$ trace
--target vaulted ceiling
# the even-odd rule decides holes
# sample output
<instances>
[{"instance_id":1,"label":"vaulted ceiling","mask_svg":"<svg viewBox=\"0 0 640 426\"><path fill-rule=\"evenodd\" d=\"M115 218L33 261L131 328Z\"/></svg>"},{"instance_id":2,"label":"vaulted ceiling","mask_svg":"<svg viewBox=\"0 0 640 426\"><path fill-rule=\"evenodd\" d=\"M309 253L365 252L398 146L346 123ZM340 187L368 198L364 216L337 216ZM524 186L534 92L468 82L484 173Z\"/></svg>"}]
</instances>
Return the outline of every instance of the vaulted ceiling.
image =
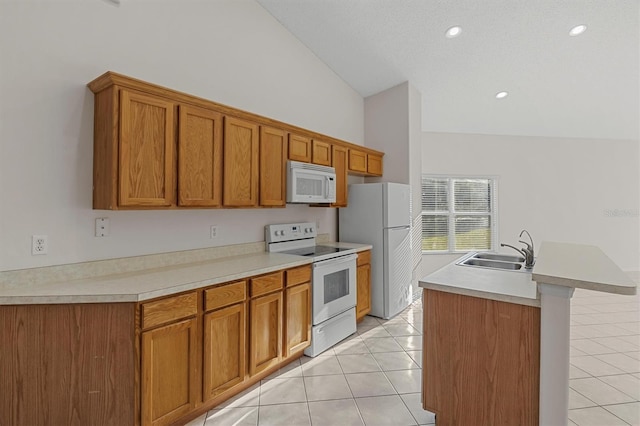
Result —
<instances>
[{"instance_id":1,"label":"vaulted ceiling","mask_svg":"<svg viewBox=\"0 0 640 426\"><path fill-rule=\"evenodd\" d=\"M636 0L256 0L272 15L358 93L366 97L409 80L422 94L423 131L484 134L615 139L638 139L640 131L640 1ZM462 30L458 37L445 38L446 29L458 25ZM569 36L570 29L579 24L587 25L586 31L578 36ZM495 94L502 91L509 92L504 99L496 99Z\"/></svg>"}]
</instances>

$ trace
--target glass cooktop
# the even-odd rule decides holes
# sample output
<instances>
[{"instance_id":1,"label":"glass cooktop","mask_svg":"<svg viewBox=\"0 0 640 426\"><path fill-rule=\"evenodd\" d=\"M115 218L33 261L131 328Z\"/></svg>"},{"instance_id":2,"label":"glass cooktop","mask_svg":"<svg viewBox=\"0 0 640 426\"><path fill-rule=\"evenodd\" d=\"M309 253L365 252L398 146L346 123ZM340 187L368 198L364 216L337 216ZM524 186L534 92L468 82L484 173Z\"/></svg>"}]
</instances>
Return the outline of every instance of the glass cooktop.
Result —
<instances>
[{"instance_id":1,"label":"glass cooktop","mask_svg":"<svg viewBox=\"0 0 640 426\"><path fill-rule=\"evenodd\" d=\"M344 251L353 250L351 249L333 247L318 245L291 250L285 251L281 253L303 256L307 256L312 257L319 256L327 254L338 253Z\"/></svg>"}]
</instances>

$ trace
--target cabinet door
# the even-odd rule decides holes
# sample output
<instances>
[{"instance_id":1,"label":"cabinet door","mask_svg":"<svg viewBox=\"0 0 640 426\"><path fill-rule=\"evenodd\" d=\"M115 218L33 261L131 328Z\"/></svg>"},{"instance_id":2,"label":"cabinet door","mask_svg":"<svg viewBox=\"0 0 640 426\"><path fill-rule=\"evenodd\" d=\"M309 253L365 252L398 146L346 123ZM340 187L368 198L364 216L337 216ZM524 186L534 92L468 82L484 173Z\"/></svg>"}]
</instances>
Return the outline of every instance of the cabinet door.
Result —
<instances>
[{"instance_id":1,"label":"cabinet door","mask_svg":"<svg viewBox=\"0 0 640 426\"><path fill-rule=\"evenodd\" d=\"M163 425L169 423L194 409L197 398L196 391L197 356L199 349L197 342L196 318L194 318L142 333L142 381L141 385L142 401L142 425Z\"/></svg>"},{"instance_id":2,"label":"cabinet door","mask_svg":"<svg viewBox=\"0 0 640 426\"><path fill-rule=\"evenodd\" d=\"M382 156L378 155L371 154L367 154L367 172L371 175L382 176L383 173Z\"/></svg>"},{"instance_id":3,"label":"cabinet door","mask_svg":"<svg viewBox=\"0 0 640 426\"><path fill-rule=\"evenodd\" d=\"M332 148L332 165L335 169L336 173L336 202L331 206L336 207L346 207L348 198L348 172L347 165L348 157L347 159L348 152L347 148L334 145Z\"/></svg>"},{"instance_id":4,"label":"cabinet door","mask_svg":"<svg viewBox=\"0 0 640 426\"><path fill-rule=\"evenodd\" d=\"M267 127L261 127L260 132L260 195L259 197L261 206L279 206L284 207L286 202L286 162L287 158L286 147L286 132L278 129Z\"/></svg>"},{"instance_id":5,"label":"cabinet door","mask_svg":"<svg viewBox=\"0 0 640 426\"><path fill-rule=\"evenodd\" d=\"M470 425L539 425L540 331L540 308L449 293L428 289L423 292L424 325L422 398L424 408L436 413L440 424Z\"/></svg>"},{"instance_id":6,"label":"cabinet door","mask_svg":"<svg viewBox=\"0 0 640 426\"><path fill-rule=\"evenodd\" d=\"M119 206L170 206L175 203L174 179L174 149L175 144L174 119L174 104L165 99L123 89L120 94L119 183Z\"/></svg>"},{"instance_id":7,"label":"cabinet door","mask_svg":"<svg viewBox=\"0 0 640 426\"><path fill-rule=\"evenodd\" d=\"M367 172L367 154L364 152L352 149L349 149L349 164L348 166L350 171L365 173Z\"/></svg>"},{"instance_id":8,"label":"cabinet door","mask_svg":"<svg viewBox=\"0 0 640 426\"><path fill-rule=\"evenodd\" d=\"M246 308L245 303L239 303L204 315L204 367L203 400L208 400L244 381L246 368Z\"/></svg>"},{"instance_id":9,"label":"cabinet door","mask_svg":"<svg viewBox=\"0 0 640 426\"><path fill-rule=\"evenodd\" d=\"M313 139L312 144L312 163L321 165L331 166L331 144Z\"/></svg>"},{"instance_id":10,"label":"cabinet door","mask_svg":"<svg viewBox=\"0 0 640 426\"><path fill-rule=\"evenodd\" d=\"M180 104L179 111L178 164L178 196L179 204L185 206L220 206L222 198L222 115L214 111Z\"/></svg>"},{"instance_id":11,"label":"cabinet door","mask_svg":"<svg viewBox=\"0 0 640 426\"><path fill-rule=\"evenodd\" d=\"M284 337L285 335L285 350L284 356L287 357L303 350L311 344L311 283L306 283L292 287L286 289L285 310L286 313Z\"/></svg>"},{"instance_id":12,"label":"cabinet door","mask_svg":"<svg viewBox=\"0 0 640 426\"><path fill-rule=\"evenodd\" d=\"M371 308L370 278L371 267L370 264L365 264L357 267L357 292L356 319L359 320L365 316L370 312Z\"/></svg>"},{"instance_id":13,"label":"cabinet door","mask_svg":"<svg viewBox=\"0 0 640 426\"><path fill-rule=\"evenodd\" d=\"M288 154L288 158L291 160L305 162L310 163L312 155L311 152L311 139L309 138L293 134L289 134Z\"/></svg>"},{"instance_id":14,"label":"cabinet door","mask_svg":"<svg viewBox=\"0 0 640 426\"><path fill-rule=\"evenodd\" d=\"M282 305L283 299L282 290L275 293L253 299L250 302L250 344L249 371L250 375L254 375L265 369L275 365L281 360L282 354L282 313L283 309Z\"/></svg>"},{"instance_id":15,"label":"cabinet door","mask_svg":"<svg viewBox=\"0 0 640 426\"><path fill-rule=\"evenodd\" d=\"M223 205L233 207L244 207L257 206L258 202L259 154L259 142L258 125L251 122L231 117L224 117L224 152Z\"/></svg>"}]
</instances>

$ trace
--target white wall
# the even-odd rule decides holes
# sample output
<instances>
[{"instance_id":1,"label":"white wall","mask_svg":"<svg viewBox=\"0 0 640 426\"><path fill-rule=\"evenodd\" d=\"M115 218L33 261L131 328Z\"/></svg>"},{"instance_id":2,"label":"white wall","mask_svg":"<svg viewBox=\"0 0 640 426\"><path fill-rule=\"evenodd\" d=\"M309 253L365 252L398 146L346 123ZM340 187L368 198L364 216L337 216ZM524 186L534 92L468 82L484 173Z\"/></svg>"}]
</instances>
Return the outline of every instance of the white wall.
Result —
<instances>
[{"instance_id":1,"label":"white wall","mask_svg":"<svg viewBox=\"0 0 640 426\"><path fill-rule=\"evenodd\" d=\"M539 138L507 136L433 133L423 133L422 167L423 173L446 174L499 175L498 212L500 242L518 245L518 236L523 227L530 231L538 248L543 240L597 245L623 270L640 271L640 141L554 138ZM423 260L423 275L427 274L458 257L443 255L424 255Z\"/></svg>"},{"instance_id":2,"label":"white wall","mask_svg":"<svg viewBox=\"0 0 640 426\"><path fill-rule=\"evenodd\" d=\"M322 232L330 232L335 237L336 209L289 206L285 209L110 212L92 210L92 165L93 95L85 84L110 70L360 144L364 141L363 99L256 3L251 0L161 0L157 1L123 0L119 6L107 0L38 1L6 0L0 2L0 231L0 271L41 266L258 241L262 241L264 224L301 220L320 220ZM31 256L31 234L48 234L49 255ZM106 238L94 238L94 218L110 217L112 234ZM209 240L209 226L215 224L220 226L219 240Z\"/></svg>"},{"instance_id":3,"label":"white wall","mask_svg":"<svg viewBox=\"0 0 640 426\"><path fill-rule=\"evenodd\" d=\"M407 81L377 94L365 98L365 142L366 146L385 152L383 168L384 177L378 178L366 178L365 181L377 181L402 183L411 185L411 243L412 257L411 261L412 269L412 294L417 298L421 293L418 286L418 281L421 277L421 220L420 216L421 196L421 150L422 146L421 117L421 111L422 101L420 92Z\"/></svg>"},{"instance_id":4,"label":"white wall","mask_svg":"<svg viewBox=\"0 0 640 426\"><path fill-rule=\"evenodd\" d=\"M409 116L408 83L405 82L377 94L365 98L365 145L370 148L385 152L383 160L383 178L366 178L370 182L382 181L386 182L409 183L409 169L408 165L409 151Z\"/></svg>"}]
</instances>

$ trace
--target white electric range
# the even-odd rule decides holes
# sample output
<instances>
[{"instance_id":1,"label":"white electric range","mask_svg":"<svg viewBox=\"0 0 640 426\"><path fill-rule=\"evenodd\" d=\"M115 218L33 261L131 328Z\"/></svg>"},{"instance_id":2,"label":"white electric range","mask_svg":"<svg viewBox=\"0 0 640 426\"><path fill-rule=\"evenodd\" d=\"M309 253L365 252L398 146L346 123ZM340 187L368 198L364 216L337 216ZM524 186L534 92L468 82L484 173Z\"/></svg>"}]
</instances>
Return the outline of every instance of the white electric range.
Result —
<instances>
[{"instance_id":1,"label":"white electric range","mask_svg":"<svg viewBox=\"0 0 640 426\"><path fill-rule=\"evenodd\" d=\"M265 226L266 251L275 252L309 257L313 259L312 290L312 339L311 346L305 350L305 355L315 357L350 335L356 332L356 250L351 248L341 248L321 245L316 242L317 233L316 224L312 222L304 223L276 224Z\"/></svg>"}]
</instances>

